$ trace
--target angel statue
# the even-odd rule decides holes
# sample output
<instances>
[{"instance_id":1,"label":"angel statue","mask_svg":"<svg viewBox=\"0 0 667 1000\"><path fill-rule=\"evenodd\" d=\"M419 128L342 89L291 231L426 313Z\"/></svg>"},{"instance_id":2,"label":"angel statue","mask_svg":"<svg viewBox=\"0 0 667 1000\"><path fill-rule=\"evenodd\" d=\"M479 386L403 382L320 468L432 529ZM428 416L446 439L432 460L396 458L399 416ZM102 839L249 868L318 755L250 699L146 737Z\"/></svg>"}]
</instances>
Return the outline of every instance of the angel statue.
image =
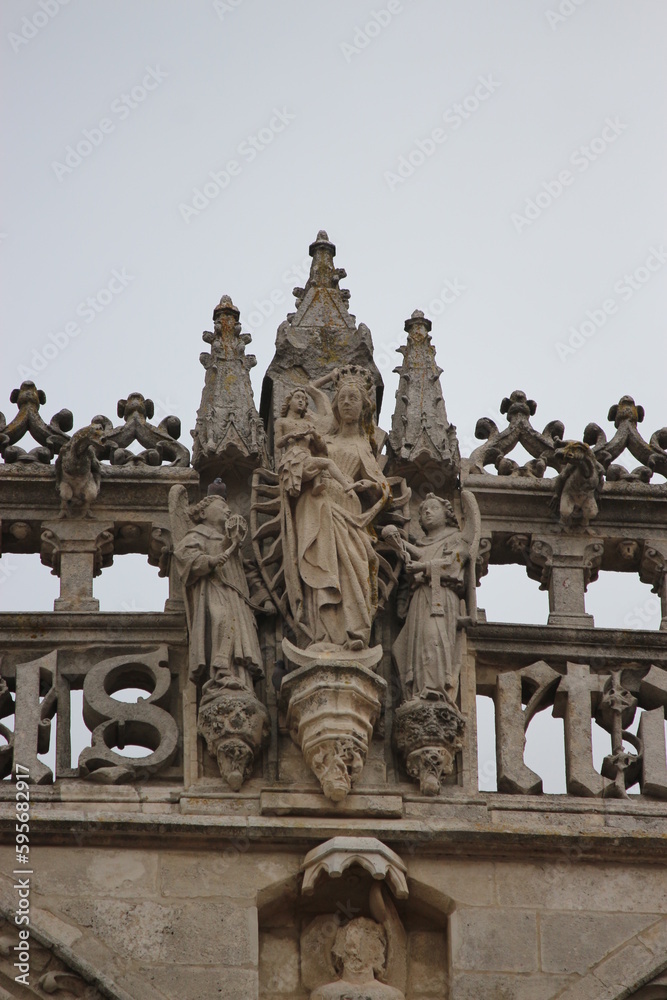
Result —
<instances>
[{"instance_id":1,"label":"angel statue","mask_svg":"<svg viewBox=\"0 0 667 1000\"><path fill-rule=\"evenodd\" d=\"M190 676L195 682L205 677L202 702L208 701L223 689L253 689L253 683L264 676L254 611L273 611L267 591L261 592L266 601L261 607L251 601L241 550L247 531L245 518L232 512L227 503L225 486L217 481L209 487L208 496L190 508L185 487L173 487L170 496L170 511L174 536L174 555L178 573L184 587L189 636Z\"/></svg>"},{"instance_id":2,"label":"angel statue","mask_svg":"<svg viewBox=\"0 0 667 1000\"><path fill-rule=\"evenodd\" d=\"M373 919L362 916L354 918L337 930L331 949L333 965L338 977L335 981L321 985L311 992L309 1000L405 1000L405 992L383 981L393 974L390 965L403 969L398 974L398 978L405 980L405 933L392 902L383 897L380 884L371 888L370 906ZM391 955L396 950L402 951L401 955Z\"/></svg>"},{"instance_id":3,"label":"angel statue","mask_svg":"<svg viewBox=\"0 0 667 1000\"><path fill-rule=\"evenodd\" d=\"M455 706L459 688L460 658L457 640L459 629L476 621L475 578L475 562L480 538L480 518L476 501L471 491L462 491L462 500L465 516L465 528L461 529L450 502L429 492L419 508L419 520L425 537L414 543L406 542L392 525L384 529L383 537L402 549L410 593L410 598L404 625L391 650L399 675L404 703L418 699L446 702Z\"/></svg>"}]
</instances>

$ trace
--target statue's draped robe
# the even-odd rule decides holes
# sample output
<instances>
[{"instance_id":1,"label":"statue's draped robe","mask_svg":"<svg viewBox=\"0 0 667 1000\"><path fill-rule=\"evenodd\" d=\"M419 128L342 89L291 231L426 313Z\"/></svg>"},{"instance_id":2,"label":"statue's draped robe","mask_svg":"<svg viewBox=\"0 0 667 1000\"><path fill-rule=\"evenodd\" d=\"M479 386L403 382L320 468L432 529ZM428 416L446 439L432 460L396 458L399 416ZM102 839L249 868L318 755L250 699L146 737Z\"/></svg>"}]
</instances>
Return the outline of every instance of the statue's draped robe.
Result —
<instances>
[{"instance_id":1,"label":"statue's draped robe","mask_svg":"<svg viewBox=\"0 0 667 1000\"><path fill-rule=\"evenodd\" d=\"M399 673L405 701L414 698L455 699L458 692L460 667L457 648L457 621L461 613L461 599L465 593L465 575L469 554L468 546L459 529L452 528L432 540L427 537L416 544L420 549L419 561L429 564L445 561L446 567L441 570L432 565L428 573L418 575L411 585L412 594L404 626L393 646L392 651ZM440 584L441 575L447 578Z\"/></svg>"},{"instance_id":2,"label":"statue's draped robe","mask_svg":"<svg viewBox=\"0 0 667 1000\"><path fill-rule=\"evenodd\" d=\"M285 491L283 495L283 539L286 586L294 618L305 626L298 643L319 643L343 646L359 639L367 648L378 599L377 580L379 562L373 547L369 525L381 506L381 501L365 512L357 494L346 492L343 486L330 477L323 477L324 489L318 496L313 495L312 482L302 481L299 499L291 500ZM330 436L326 440L329 457L350 480L368 479L382 486L384 499L388 496L389 487L366 438L360 434L353 437Z\"/></svg>"},{"instance_id":3,"label":"statue's draped robe","mask_svg":"<svg viewBox=\"0 0 667 1000\"><path fill-rule=\"evenodd\" d=\"M250 596L240 550L231 555L226 563L210 573L209 558L221 555L229 545L229 539L207 524L201 523L188 532L174 550L178 573L184 586L187 619L189 631L189 652L190 676L194 679L209 675L214 688L242 685L252 691L253 680L263 676L261 654L253 612L244 599Z\"/></svg>"}]
</instances>

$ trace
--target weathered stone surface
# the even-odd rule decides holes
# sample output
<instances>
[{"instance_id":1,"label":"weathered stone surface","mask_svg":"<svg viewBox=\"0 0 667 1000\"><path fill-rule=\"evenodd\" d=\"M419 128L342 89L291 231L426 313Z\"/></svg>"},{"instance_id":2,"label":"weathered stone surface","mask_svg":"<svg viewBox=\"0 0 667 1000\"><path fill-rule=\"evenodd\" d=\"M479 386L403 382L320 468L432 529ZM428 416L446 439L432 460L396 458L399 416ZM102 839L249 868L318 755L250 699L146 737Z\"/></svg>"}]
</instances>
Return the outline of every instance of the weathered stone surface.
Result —
<instances>
[{"instance_id":1,"label":"weathered stone surface","mask_svg":"<svg viewBox=\"0 0 667 1000\"><path fill-rule=\"evenodd\" d=\"M160 995L173 1000L213 1000L258 1000L258 975L256 970L232 967L227 965L215 968L188 965L179 967L146 967L142 969L145 979L160 990Z\"/></svg>"},{"instance_id":2,"label":"weathered stone surface","mask_svg":"<svg viewBox=\"0 0 667 1000\"><path fill-rule=\"evenodd\" d=\"M292 997L299 988L301 980L299 958L299 944L295 933L287 931L284 933L260 934L259 947L259 975L263 993L287 997Z\"/></svg>"},{"instance_id":3,"label":"weathered stone surface","mask_svg":"<svg viewBox=\"0 0 667 1000\"><path fill-rule=\"evenodd\" d=\"M480 1000L484 998L503 1000L549 1000L560 996L560 991L569 983L567 978L548 976L513 976L493 973L481 974L457 974L452 985L451 1000Z\"/></svg>"},{"instance_id":4,"label":"weathered stone surface","mask_svg":"<svg viewBox=\"0 0 667 1000\"><path fill-rule=\"evenodd\" d=\"M416 997L425 996L445 996L448 983L445 940L444 935L436 932L414 931L409 938L408 973L411 993Z\"/></svg>"},{"instance_id":5,"label":"weathered stone surface","mask_svg":"<svg viewBox=\"0 0 667 1000\"><path fill-rule=\"evenodd\" d=\"M490 971L524 973L537 971L539 967L537 932L537 918L534 912L510 911L497 908L493 909L469 909L457 910L451 919L452 941L452 966L455 971L465 969L479 971Z\"/></svg>"},{"instance_id":6,"label":"weathered stone surface","mask_svg":"<svg viewBox=\"0 0 667 1000\"><path fill-rule=\"evenodd\" d=\"M656 918L637 914L600 914L546 913L541 916L541 962L544 971L560 974L571 973L584 973L638 932L654 923Z\"/></svg>"}]
</instances>

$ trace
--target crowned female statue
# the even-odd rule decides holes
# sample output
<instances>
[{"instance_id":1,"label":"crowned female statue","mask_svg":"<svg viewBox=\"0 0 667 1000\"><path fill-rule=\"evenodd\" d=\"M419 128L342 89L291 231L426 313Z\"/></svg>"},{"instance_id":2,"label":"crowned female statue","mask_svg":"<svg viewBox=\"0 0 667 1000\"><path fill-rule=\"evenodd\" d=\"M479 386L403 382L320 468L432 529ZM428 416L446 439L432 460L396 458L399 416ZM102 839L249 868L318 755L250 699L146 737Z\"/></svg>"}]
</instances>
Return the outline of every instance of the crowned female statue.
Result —
<instances>
[{"instance_id":1,"label":"crowned female statue","mask_svg":"<svg viewBox=\"0 0 667 1000\"><path fill-rule=\"evenodd\" d=\"M305 417L302 394L297 400L302 409L303 431L300 435L298 413L294 413L293 425L278 440L286 449L277 467L281 483L283 557L286 589L300 647L327 649L335 646L357 651L369 647L371 628L378 601L378 558L374 550L371 525L391 497L390 486L378 463L372 402L373 380L368 370L349 364L318 383L333 381L334 393L331 405L324 393L317 392L320 426ZM328 429L321 434L323 410ZM307 389L314 396L315 385Z\"/></svg>"}]
</instances>

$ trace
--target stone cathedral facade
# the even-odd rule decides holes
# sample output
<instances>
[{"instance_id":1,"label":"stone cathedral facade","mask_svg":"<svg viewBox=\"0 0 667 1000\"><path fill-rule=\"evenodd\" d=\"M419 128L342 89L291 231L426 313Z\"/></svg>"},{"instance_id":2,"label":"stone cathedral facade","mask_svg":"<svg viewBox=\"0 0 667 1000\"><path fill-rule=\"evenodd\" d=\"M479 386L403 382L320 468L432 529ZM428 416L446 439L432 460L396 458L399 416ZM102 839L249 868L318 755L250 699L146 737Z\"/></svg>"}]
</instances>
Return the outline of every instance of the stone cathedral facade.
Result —
<instances>
[{"instance_id":1,"label":"stone cathedral facade","mask_svg":"<svg viewBox=\"0 0 667 1000\"><path fill-rule=\"evenodd\" d=\"M311 273L278 333L257 409L248 374L254 363L234 302L222 296L200 360L206 376L189 452L175 415L153 423L154 403L136 391L119 401L117 422L101 414L77 430L65 408L46 422L44 392L28 381L11 393L16 414L0 418L0 507L2 554L36 553L61 583L53 613L0 614L0 911L0 998L163 1000L665 1000L667 994L667 762L667 428L645 433L643 408L629 396L611 402L606 428L590 422L580 440L569 440L559 420L537 430L535 402L518 389L501 400L499 423L484 415L476 426L479 448L463 456L446 410L428 319L418 310L407 321L394 412L379 429L383 386L369 329L351 315L332 243L322 230L311 246ZM596 628L585 598L601 572L633 573L662 600L662 623L658 631ZM126 553L141 553L170 586L163 613L100 613L93 581ZM519 564L550 599L544 625L492 623L477 605L477 586L491 564ZM544 710L564 721L567 792L550 796L524 760L525 730ZM476 695L494 699L498 791L478 790ZM72 759L73 692L81 692L89 745ZM593 765L591 721L610 734L601 771ZM145 692L136 702L115 697L130 688ZM531 456L523 465L511 454L518 444Z\"/></svg>"}]
</instances>

